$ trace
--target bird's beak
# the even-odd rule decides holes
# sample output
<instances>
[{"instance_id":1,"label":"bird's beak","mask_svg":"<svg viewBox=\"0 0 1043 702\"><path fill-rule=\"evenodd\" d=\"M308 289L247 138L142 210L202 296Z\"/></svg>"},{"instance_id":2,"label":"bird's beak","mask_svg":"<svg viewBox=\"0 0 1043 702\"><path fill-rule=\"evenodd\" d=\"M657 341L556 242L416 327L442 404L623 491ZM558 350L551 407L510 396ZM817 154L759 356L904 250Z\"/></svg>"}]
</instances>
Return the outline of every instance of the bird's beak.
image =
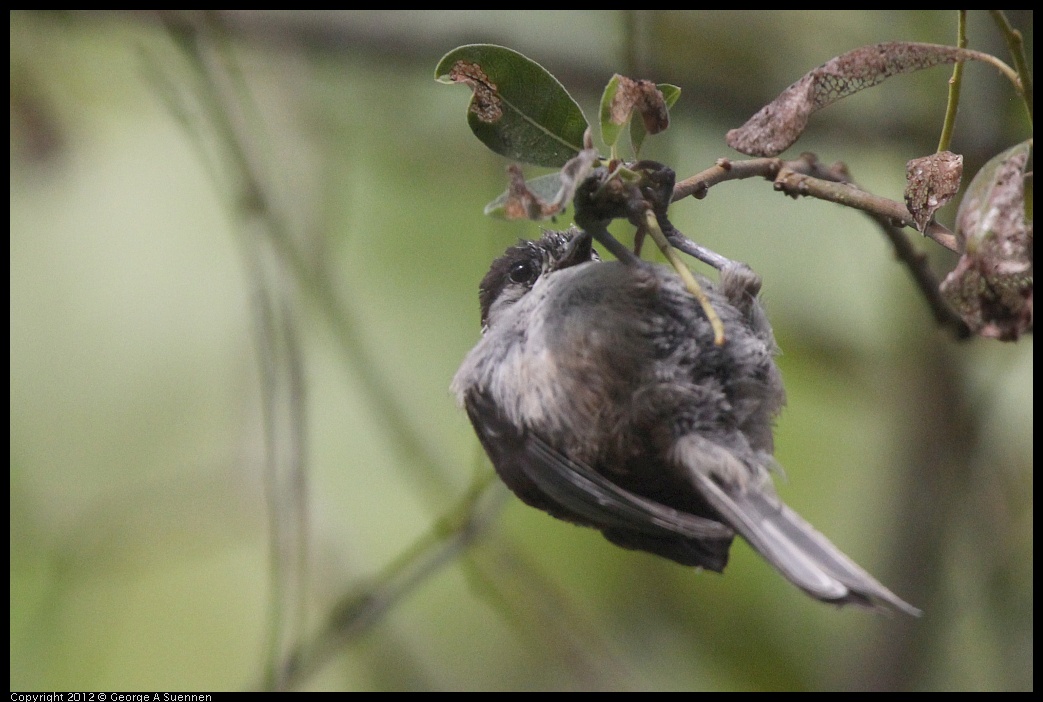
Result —
<instances>
[{"instance_id":1,"label":"bird's beak","mask_svg":"<svg viewBox=\"0 0 1043 702\"><path fill-rule=\"evenodd\" d=\"M553 270L560 270L583 263L589 262L593 259L592 242L592 237L586 232L579 231L572 239L562 254L553 264Z\"/></svg>"}]
</instances>

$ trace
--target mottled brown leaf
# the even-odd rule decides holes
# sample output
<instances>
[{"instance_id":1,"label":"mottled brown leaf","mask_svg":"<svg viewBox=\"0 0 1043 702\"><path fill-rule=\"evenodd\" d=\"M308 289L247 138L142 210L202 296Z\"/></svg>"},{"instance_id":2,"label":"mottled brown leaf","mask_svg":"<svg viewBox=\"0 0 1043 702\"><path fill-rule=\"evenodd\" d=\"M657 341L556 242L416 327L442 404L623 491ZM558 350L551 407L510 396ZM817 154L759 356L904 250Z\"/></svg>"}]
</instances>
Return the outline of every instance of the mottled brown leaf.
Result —
<instances>
[{"instance_id":1,"label":"mottled brown leaf","mask_svg":"<svg viewBox=\"0 0 1043 702\"><path fill-rule=\"evenodd\" d=\"M1032 227L1025 217L1024 174L1032 143L1027 141L996 156L976 174L959 208L956 233L963 253L956 267L941 284L941 292L972 330L980 336L1008 341L1015 340L1024 332L1033 329L1033 258Z\"/></svg>"},{"instance_id":2,"label":"mottled brown leaf","mask_svg":"<svg viewBox=\"0 0 1043 702\"><path fill-rule=\"evenodd\" d=\"M663 96L656 84L648 80L634 80L618 74L618 88L611 102L610 109L610 118L615 125L623 125L634 110L640 112L646 131L650 134L656 134L665 130L669 125L669 113Z\"/></svg>"},{"instance_id":3,"label":"mottled brown leaf","mask_svg":"<svg viewBox=\"0 0 1043 702\"><path fill-rule=\"evenodd\" d=\"M958 192L962 178L963 156L945 150L926 157L910 160L907 164L907 184L905 192L905 200L919 232L924 232L936 211L948 203Z\"/></svg>"},{"instance_id":4,"label":"mottled brown leaf","mask_svg":"<svg viewBox=\"0 0 1043 702\"><path fill-rule=\"evenodd\" d=\"M803 132L812 113L844 97L878 84L889 77L947 63L978 58L978 54L952 46L903 42L889 42L859 48L836 57L805 75L758 112L741 127L727 132L726 141L732 148L751 156L776 156L795 142Z\"/></svg>"}]
</instances>

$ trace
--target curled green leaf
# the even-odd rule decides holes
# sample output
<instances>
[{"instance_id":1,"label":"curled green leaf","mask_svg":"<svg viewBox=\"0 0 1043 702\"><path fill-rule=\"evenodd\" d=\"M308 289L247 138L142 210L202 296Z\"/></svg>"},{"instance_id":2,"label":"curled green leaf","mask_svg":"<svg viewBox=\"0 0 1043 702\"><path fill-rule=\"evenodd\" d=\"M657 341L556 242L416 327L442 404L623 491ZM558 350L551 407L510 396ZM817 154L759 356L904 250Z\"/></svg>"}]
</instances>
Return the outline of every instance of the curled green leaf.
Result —
<instances>
[{"instance_id":1,"label":"curled green leaf","mask_svg":"<svg viewBox=\"0 0 1043 702\"><path fill-rule=\"evenodd\" d=\"M588 125L581 109L557 79L536 62L513 50L490 44L475 44L458 47L445 55L436 68L436 80L447 84L462 83L470 87L473 93L468 109L467 122L473 132L490 150L514 160L549 167L562 167L584 149L583 137Z\"/></svg>"}]
</instances>

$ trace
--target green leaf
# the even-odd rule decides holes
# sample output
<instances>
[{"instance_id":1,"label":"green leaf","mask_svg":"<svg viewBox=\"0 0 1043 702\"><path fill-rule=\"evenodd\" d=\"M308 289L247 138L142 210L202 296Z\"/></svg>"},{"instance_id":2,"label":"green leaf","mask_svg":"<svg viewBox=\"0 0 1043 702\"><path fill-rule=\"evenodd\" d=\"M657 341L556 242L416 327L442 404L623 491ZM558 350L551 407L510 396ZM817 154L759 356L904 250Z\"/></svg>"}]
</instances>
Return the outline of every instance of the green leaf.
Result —
<instances>
[{"instance_id":1,"label":"green leaf","mask_svg":"<svg viewBox=\"0 0 1043 702\"><path fill-rule=\"evenodd\" d=\"M599 117L603 141L611 150L615 147L624 124L614 122L612 114L612 106L616 96L622 76L615 73L606 86L600 102Z\"/></svg>"},{"instance_id":2,"label":"green leaf","mask_svg":"<svg viewBox=\"0 0 1043 702\"><path fill-rule=\"evenodd\" d=\"M459 82L469 85L473 93L468 109L468 123L473 133L491 150L511 159L548 167L561 167L582 151L584 134L588 124L581 109L557 79L537 63L513 50L490 44L463 45L449 52L439 61L435 74L436 80L448 84Z\"/></svg>"},{"instance_id":3,"label":"green leaf","mask_svg":"<svg viewBox=\"0 0 1043 702\"><path fill-rule=\"evenodd\" d=\"M631 119L630 132L631 141L636 157L639 152L647 133L643 120L637 120ZM668 110L676 103L680 96L681 92L681 88L677 86L669 84L661 83L656 86L662 94L666 106Z\"/></svg>"}]
</instances>

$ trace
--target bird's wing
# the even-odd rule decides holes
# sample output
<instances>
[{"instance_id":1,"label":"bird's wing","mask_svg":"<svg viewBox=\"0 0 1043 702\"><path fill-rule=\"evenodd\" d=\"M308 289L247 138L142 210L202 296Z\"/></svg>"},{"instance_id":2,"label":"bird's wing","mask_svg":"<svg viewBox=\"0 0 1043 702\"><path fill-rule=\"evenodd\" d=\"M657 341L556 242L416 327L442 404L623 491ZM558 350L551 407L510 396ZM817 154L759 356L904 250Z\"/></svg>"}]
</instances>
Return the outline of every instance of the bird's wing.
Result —
<instances>
[{"instance_id":1,"label":"bird's wing","mask_svg":"<svg viewBox=\"0 0 1043 702\"><path fill-rule=\"evenodd\" d=\"M513 425L483 393L473 392L466 405L477 434L499 475L512 491L525 502L560 518L605 530L622 530L664 538L704 539L730 542L735 532L725 524L680 511L628 491L583 463L571 459L532 432Z\"/></svg>"},{"instance_id":2,"label":"bird's wing","mask_svg":"<svg viewBox=\"0 0 1043 702\"><path fill-rule=\"evenodd\" d=\"M528 478L556 502L604 527L616 527L656 535L664 532L694 539L732 539L734 531L719 522L683 512L628 491L586 465L570 459L530 432L526 439L525 450L530 460L526 461L523 468Z\"/></svg>"}]
</instances>

